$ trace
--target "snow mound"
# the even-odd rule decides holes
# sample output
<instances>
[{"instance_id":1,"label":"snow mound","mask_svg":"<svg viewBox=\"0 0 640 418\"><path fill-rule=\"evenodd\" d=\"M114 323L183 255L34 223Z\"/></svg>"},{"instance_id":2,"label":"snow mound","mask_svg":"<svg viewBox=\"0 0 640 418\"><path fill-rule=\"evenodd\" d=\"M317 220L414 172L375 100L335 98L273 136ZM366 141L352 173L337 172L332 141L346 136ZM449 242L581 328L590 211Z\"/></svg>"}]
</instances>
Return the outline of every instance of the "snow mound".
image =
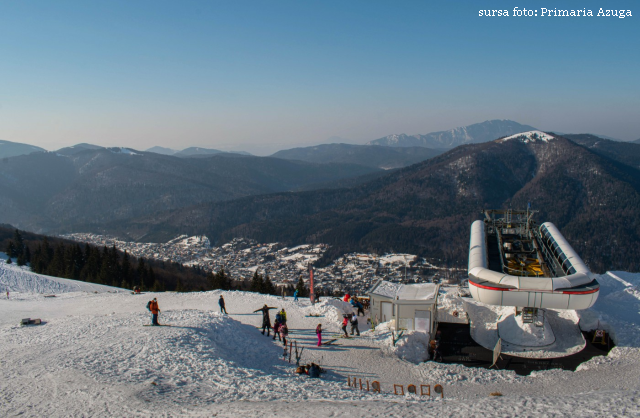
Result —
<instances>
[{"instance_id":1,"label":"snow mound","mask_svg":"<svg viewBox=\"0 0 640 418\"><path fill-rule=\"evenodd\" d=\"M392 332L391 320L377 325L375 331L368 331L362 334L370 339L378 345L383 353L388 356L397 357L403 360L416 364L429 360L429 344L430 340L428 334L420 331L403 331L402 336L398 338L397 332ZM394 346L393 342L393 336L398 339Z\"/></svg>"},{"instance_id":2,"label":"snow mound","mask_svg":"<svg viewBox=\"0 0 640 418\"><path fill-rule=\"evenodd\" d=\"M14 264L8 265L2 258L0 261L0 292L4 293L8 291L11 293L56 293L81 292L129 292L128 290L114 287L73 280L42 275L31 272L28 267L24 266L20 267Z\"/></svg>"},{"instance_id":3,"label":"snow mound","mask_svg":"<svg viewBox=\"0 0 640 418\"><path fill-rule=\"evenodd\" d=\"M591 309L579 312L581 330L588 331L599 329L603 329L609 333L616 345L640 348L640 293L639 289L640 281L640 273L616 272L608 272L598 277L600 288L598 299Z\"/></svg>"},{"instance_id":4,"label":"snow mound","mask_svg":"<svg viewBox=\"0 0 640 418\"><path fill-rule=\"evenodd\" d=\"M330 329L338 330L341 326L341 323L345 314L353 314L355 311L351 304L335 298L324 298L319 303L302 309L305 315L313 315L311 316L322 315L321 319L324 327L328 325Z\"/></svg>"},{"instance_id":5,"label":"snow mound","mask_svg":"<svg viewBox=\"0 0 640 418\"><path fill-rule=\"evenodd\" d=\"M517 315L511 314L501 320L498 324L498 331L500 336L503 340L512 344L534 347L541 347L549 345L556 340L551 327L545 317L543 326L539 327L531 323L523 323L523 315Z\"/></svg>"}]
</instances>

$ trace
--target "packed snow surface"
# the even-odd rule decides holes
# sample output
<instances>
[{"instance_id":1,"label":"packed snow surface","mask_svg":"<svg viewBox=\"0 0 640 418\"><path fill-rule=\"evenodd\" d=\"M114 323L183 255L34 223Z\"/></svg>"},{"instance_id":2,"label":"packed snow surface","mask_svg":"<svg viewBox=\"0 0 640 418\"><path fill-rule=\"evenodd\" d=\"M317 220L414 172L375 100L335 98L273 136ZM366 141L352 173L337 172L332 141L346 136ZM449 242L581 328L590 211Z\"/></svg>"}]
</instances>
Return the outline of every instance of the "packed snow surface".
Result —
<instances>
[{"instance_id":1,"label":"packed snow surface","mask_svg":"<svg viewBox=\"0 0 640 418\"><path fill-rule=\"evenodd\" d=\"M27 287L15 298L0 300L0 416L116 416L120 417L175 416L207 417L294 416L332 417L517 416L638 416L640 412L640 349L638 343L639 310L635 308L612 309L617 305L638 300L626 285L610 276L605 282L605 302L597 301L593 314L617 331L619 344L607 357L595 357L575 372L552 370L519 377L512 371L482 369L420 361L421 346L428 342L416 332L402 336L393 348L390 328L381 325L374 331L368 330L366 319L360 317L360 337L336 340L333 345L316 347L316 325L323 324L325 341L339 335L342 313L351 312L349 305L336 299L324 299L313 307L308 302L243 292L155 293L148 294L75 292L57 293L55 298L47 298L35 288L29 292ZM291 339L304 348L301 363L316 362L328 370L320 380L293 374L294 365L283 359L281 342L260 334L261 315L252 312L265 304L286 309ZM443 385L445 398L393 395L393 385ZM160 322L172 326L150 328L146 302L156 296L160 306ZM381 383L381 395L347 386L347 377ZM42 318L44 325L20 327L19 322L23 317ZM229 315L219 314L217 300L223 293ZM637 276L621 278L636 287L639 280ZM488 396L493 392L503 393L502 397Z\"/></svg>"}]
</instances>

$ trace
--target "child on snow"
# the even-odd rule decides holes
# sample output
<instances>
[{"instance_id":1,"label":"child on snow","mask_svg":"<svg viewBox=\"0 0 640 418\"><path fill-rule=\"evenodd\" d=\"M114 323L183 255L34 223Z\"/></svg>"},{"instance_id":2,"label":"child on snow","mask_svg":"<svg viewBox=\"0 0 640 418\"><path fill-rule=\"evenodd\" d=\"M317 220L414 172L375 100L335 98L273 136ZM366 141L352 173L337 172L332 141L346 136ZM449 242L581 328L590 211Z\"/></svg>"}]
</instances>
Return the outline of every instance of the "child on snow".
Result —
<instances>
[{"instance_id":1,"label":"child on snow","mask_svg":"<svg viewBox=\"0 0 640 418\"><path fill-rule=\"evenodd\" d=\"M347 332L347 326L349 322L349 318L347 315L343 315L342 328L345 337L348 338L349 336Z\"/></svg>"},{"instance_id":2,"label":"child on snow","mask_svg":"<svg viewBox=\"0 0 640 418\"><path fill-rule=\"evenodd\" d=\"M322 325L320 324L319 323L316 329L316 332L318 339L317 347L321 347L322 343Z\"/></svg>"},{"instance_id":3,"label":"child on snow","mask_svg":"<svg viewBox=\"0 0 640 418\"><path fill-rule=\"evenodd\" d=\"M287 323L284 323L280 325L279 330L280 337L282 338L283 344L286 348L287 343L286 338L288 334L288 328L286 324Z\"/></svg>"},{"instance_id":4,"label":"child on snow","mask_svg":"<svg viewBox=\"0 0 640 418\"><path fill-rule=\"evenodd\" d=\"M273 329L274 333L273 340L277 339L276 338L276 335L278 338L280 342L281 340L280 333L281 323L279 319L279 313L276 317L275 321L273 325Z\"/></svg>"}]
</instances>

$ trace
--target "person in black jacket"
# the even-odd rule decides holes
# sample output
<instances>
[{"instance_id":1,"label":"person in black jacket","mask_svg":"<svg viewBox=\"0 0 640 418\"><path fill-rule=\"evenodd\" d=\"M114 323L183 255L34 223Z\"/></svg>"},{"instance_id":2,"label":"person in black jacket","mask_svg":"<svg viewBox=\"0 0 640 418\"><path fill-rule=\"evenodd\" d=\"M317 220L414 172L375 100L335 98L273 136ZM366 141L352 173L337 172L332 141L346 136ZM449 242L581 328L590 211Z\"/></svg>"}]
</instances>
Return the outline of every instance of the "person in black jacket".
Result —
<instances>
[{"instance_id":1,"label":"person in black jacket","mask_svg":"<svg viewBox=\"0 0 640 418\"><path fill-rule=\"evenodd\" d=\"M219 299L219 304L221 313L227 314L227 312L225 306L225 302L222 295L221 295Z\"/></svg>"},{"instance_id":2,"label":"person in black jacket","mask_svg":"<svg viewBox=\"0 0 640 418\"><path fill-rule=\"evenodd\" d=\"M275 307L269 307L265 304L262 308L253 311L254 313L258 312L262 312L263 317L262 328L262 332L261 332L264 336L265 328L267 332L267 336L270 336L270 331L271 327L269 311L271 309L278 309Z\"/></svg>"}]
</instances>

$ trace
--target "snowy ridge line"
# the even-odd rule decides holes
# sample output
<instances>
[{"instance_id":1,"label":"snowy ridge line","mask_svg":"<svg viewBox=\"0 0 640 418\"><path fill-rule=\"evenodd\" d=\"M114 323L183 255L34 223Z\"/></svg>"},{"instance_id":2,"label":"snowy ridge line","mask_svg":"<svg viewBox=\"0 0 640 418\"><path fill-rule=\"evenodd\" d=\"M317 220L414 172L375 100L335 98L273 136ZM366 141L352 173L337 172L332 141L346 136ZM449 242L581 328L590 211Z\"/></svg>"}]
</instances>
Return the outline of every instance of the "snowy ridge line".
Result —
<instances>
[{"instance_id":1,"label":"snowy ridge line","mask_svg":"<svg viewBox=\"0 0 640 418\"><path fill-rule=\"evenodd\" d=\"M504 142L515 139L520 140L525 143L534 142L548 142L552 140L557 139L553 136L537 130L525 132L509 136L498 140L498 142Z\"/></svg>"}]
</instances>

